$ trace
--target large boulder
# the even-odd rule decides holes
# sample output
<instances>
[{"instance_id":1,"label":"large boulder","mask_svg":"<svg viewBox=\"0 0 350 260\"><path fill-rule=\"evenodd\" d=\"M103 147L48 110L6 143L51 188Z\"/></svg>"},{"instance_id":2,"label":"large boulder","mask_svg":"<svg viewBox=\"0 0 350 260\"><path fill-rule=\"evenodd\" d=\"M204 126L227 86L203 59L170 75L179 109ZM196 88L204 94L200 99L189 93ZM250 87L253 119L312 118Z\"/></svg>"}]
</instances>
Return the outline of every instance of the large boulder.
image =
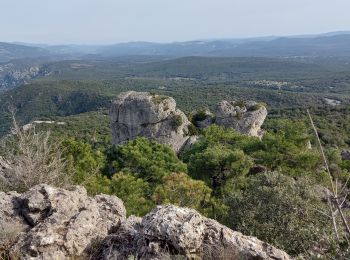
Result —
<instances>
[{"instance_id":1,"label":"large boulder","mask_svg":"<svg viewBox=\"0 0 350 260\"><path fill-rule=\"evenodd\" d=\"M227 128L233 128L240 133L243 134L260 137L262 136L262 132L260 128L262 125L267 115L267 110L265 106L261 104L257 103L253 101L241 101L237 102L233 101L221 101L217 106L215 110L215 124L223 126Z\"/></svg>"},{"instance_id":2,"label":"large boulder","mask_svg":"<svg viewBox=\"0 0 350 260\"><path fill-rule=\"evenodd\" d=\"M272 259L286 260L291 258L287 253L259 240L255 237L245 236L238 232L235 232L213 220L203 217L196 211L191 209L178 207L170 205L159 206L142 219L133 219L129 220L114 234L109 235L102 244L100 248L101 251L96 254L96 258L108 260L117 259L129 259L128 257L133 256L139 259L173 259L174 256L180 255L188 259Z\"/></svg>"},{"instance_id":3,"label":"large boulder","mask_svg":"<svg viewBox=\"0 0 350 260\"><path fill-rule=\"evenodd\" d=\"M18 238L10 250L12 254L22 259L70 259L84 256L94 244L99 240L105 238L108 234L117 230L121 223L125 221L126 215L125 209L122 201L114 196L102 195L98 195L93 198L87 196L86 190L83 187L77 186L69 190L57 188L46 185L39 185L22 194L10 193L0 193L0 201L2 208L5 206L0 212L0 221L6 220L11 216L14 226L19 226L23 232L19 234Z\"/></svg>"},{"instance_id":4,"label":"large boulder","mask_svg":"<svg viewBox=\"0 0 350 260\"><path fill-rule=\"evenodd\" d=\"M181 150L188 138L188 127L190 123L186 116L183 112L176 108L176 103L174 99L170 97L155 95L145 92L128 91L120 94L117 99L113 102L110 112L111 116L111 123L113 139L113 144L122 144L139 136L149 138L170 146L177 152Z\"/></svg>"}]
</instances>

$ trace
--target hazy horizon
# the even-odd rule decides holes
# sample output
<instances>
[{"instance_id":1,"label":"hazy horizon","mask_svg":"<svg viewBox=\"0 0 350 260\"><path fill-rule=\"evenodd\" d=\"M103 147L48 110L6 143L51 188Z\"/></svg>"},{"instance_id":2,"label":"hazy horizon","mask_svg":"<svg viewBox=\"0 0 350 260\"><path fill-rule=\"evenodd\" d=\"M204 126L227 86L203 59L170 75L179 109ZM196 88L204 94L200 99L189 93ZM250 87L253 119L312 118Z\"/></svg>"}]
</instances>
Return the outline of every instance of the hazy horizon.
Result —
<instances>
[{"instance_id":1,"label":"hazy horizon","mask_svg":"<svg viewBox=\"0 0 350 260\"><path fill-rule=\"evenodd\" d=\"M338 31L350 31L350 17L347 12L350 8L350 0L335 0L331 2L326 0L288 0L284 1L276 0L189 0L149 0L142 2L135 0L122 1L118 0L67 0L55 1L33 0L29 1L11 0L0 0L1 10L0 23L6 26L0 32L0 42L18 42L38 44L74 44L95 45L142 41L163 43L207 39L218 39L249 38L271 36L285 36L317 34Z\"/></svg>"}]
</instances>

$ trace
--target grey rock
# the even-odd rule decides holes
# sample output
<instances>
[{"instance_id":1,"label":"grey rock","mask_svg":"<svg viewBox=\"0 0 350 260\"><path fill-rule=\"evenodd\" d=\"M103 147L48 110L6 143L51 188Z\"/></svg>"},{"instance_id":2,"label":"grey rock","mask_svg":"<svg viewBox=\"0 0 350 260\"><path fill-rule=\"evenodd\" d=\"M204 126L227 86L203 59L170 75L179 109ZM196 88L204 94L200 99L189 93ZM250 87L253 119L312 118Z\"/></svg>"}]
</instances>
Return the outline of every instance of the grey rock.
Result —
<instances>
[{"instance_id":1,"label":"grey rock","mask_svg":"<svg viewBox=\"0 0 350 260\"><path fill-rule=\"evenodd\" d=\"M142 239L141 234L142 228L141 221L142 223L142 218L130 216L126 221L122 223L118 230L114 233L107 236L103 241L98 251L93 254L92 259L114 259L123 260L130 259L130 256L137 258L138 254L139 241L143 240Z\"/></svg>"},{"instance_id":2,"label":"grey rock","mask_svg":"<svg viewBox=\"0 0 350 260\"><path fill-rule=\"evenodd\" d=\"M223 126L227 128L233 128L240 133L248 135L253 136L261 137L263 133L260 128L262 125L267 115L267 111L265 106L259 104L253 101L240 102L228 101L221 101L217 106L215 112L215 124Z\"/></svg>"},{"instance_id":3,"label":"grey rock","mask_svg":"<svg viewBox=\"0 0 350 260\"><path fill-rule=\"evenodd\" d=\"M144 217L142 221L144 238L150 241L156 242L162 240L179 253L188 257L197 253L202 243L204 236L205 225L204 224L204 218L199 213L194 210L172 206L168 205L169 206L160 206Z\"/></svg>"},{"instance_id":4,"label":"grey rock","mask_svg":"<svg viewBox=\"0 0 350 260\"><path fill-rule=\"evenodd\" d=\"M213 220L203 217L196 211L191 209L178 207L170 205L157 207L141 220L133 221L128 220L115 234L111 235L103 242L102 251L96 259L128 259L131 255L137 259L174 259L175 256L180 256L184 259L262 259L286 260L292 259L287 253L259 240L255 237L245 236L226 227Z\"/></svg>"},{"instance_id":5,"label":"grey rock","mask_svg":"<svg viewBox=\"0 0 350 260\"><path fill-rule=\"evenodd\" d=\"M215 253L219 253L225 255L225 250L227 250L229 254L233 255L237 257L237 259L282 259L286 260L288 259L292 259L288 254L283 251L276 248L254 237L244 235L239 232L233 231L226 227L211 219L205 219L205 238L203 242L207 248L211 248L214 252ZM222 250L214 250L220 248Z\"/></svg>"},{"instance_id":6,"label":"grey rock","mask_svg":"<svg viewBox=\"0 0 350 260\"><path fill-rule=\"evenodd\" d=\"M182 148L181 152L182 150L182 152L188 150L189 150L196 144L199 139L199 136L193 135L195 136L190 136L187 140L183 147Z\"/></svg>"},{"instance_id":7,"label":"grey rock","mask_svg":"<svg viewBox=\"0 0 350 260\"><path fill-rule=\"evenodd\" d=\"M176 152L180 151L183 146L189 137L187 136L190 123L183 112L176 108L176 103L174 99L170 97L155 95L145 92L140 92L128 91L120 94L117 99L113 102L110 112L111 116L111 123L113 139L113 144L122 144L137 137L141 136L155 140L162 144L166 144L173 148Z\"/></svg>"},{"instance_id":8,"label":"grey rock","mask_svg":"<svg viewBox=\"0 0 350 260\"><path fill-rule=\"evenodd\" d=\"M26 231L30 228L29 224L22 218L20 213L22 205L21 201L19 198L20 194L13 192L0 192L0 249L6 246L22 232Z\"/></svg>"},{"instance_id":9,"label":"grey rock","mask_svg":"<svg viewBox=\"0 0 350 260\"><path fill-rule=\"evenodd\" d=\"M31 227L28 231L20 234L17 241L12 248L12 252L20 252L21 259L69 259L77 257L83 257L95 241L105 238L110 233L118 229L120 224L125 221L126 212L122 201L116 197L105 195L98 195L93 198L88 197L85 188L77 186L69 190L56 188L46 185L37 185L17 198L22 202L21 209L21 214Z\"/></svg>"},{"instance_id":10,"label":"grey rock","mask_svg":"<svg viewBox=\"0 0 350 260\"><path fill-rule=\"evenodd\" d=\"M68 190L53 187L46 185L39 185L22 194L13 192L7 193L0 192L0 227L6 231L5 223L19 227L17 238L11 248L12 254L21 259L82 259L86 258L95 259L112 259L125 260L130 258L143 260L154 259L260 259L286 260L291 258L284 252L253 237L245 236L226 227L213 220L203 217L196 210L176 207L171 205L159 206L154 209L142 219L132 216L127 219L125 217L125 209L121 200L114 196L98 195L93 198L88 197L84 188L76 186ZM90 251L95 252L89 256Z\"/></svg>"}]
</instances>

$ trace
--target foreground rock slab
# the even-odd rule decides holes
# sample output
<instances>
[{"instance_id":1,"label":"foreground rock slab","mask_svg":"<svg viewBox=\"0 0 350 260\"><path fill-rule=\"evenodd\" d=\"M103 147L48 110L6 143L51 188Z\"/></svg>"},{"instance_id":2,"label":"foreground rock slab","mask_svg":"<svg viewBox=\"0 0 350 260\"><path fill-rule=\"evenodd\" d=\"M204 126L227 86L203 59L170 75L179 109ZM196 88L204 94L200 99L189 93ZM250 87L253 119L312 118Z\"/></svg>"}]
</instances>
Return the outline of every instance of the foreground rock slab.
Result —
<instances>
[{"instance_id":1,"label":"foreground rock slab","mask_svg":"<svg viewBox=\"0 0 350 260\"><path fill-rule=\"evenodd\" d=\"M16 257L22 259L68 259L85 256L95 242L105 237L110 233L118 229L120 224L125 221L126 212L122 201L114 196L102 195L98 195L93 198L88 197L85 188L77 186L69 190L56 188L46 185L39 185L22 194L10 193L0 193L0 201L2 209L0 213L1 222L5 216L9 214L13 215L13 223L15 227L19 228L17 239L11 249L11 253Z\"/></svg>"},{"instance_id":2,"label":"foreground rock slab","mask_svg":"<svg viewBox=\"0 0 350 260\"><path fill-rule=\"evenodd\" d=\"M108 236L103 242L99 252L95 253L95 258L108 260L117 259L130 259L130 257L135 257L135 259L173 259L177 256L183 256L179 259L263 259L287 260L292 258L287 253L259 240L255 237L245 236L238 232L235 232L213 220L201 216L196 210L168 205L166 206L159 206L142 219L133 217L129 218L120 228L116 233Z\"/></svg>"},{"instance_id":3,"label":"foreground rock slab","mask_svg":"<svg viewBox=\"0 0 350 260\"><path fill-rule=\"evenodd\" d=\"M67 190L45 185L39 185L22 194L12 192L6 193L0 192L0 234L7 233L7 237L0 237L0 249L7 243L6 239L11 235L11 241L10 254L13 259L46 259L50 260L87 259L121 260L134 259L146 260L181 259L261 259L286 260L291 259L288 254L254 237L245 236L226 227L213 220L204 217L196 211L188 208L182 208L171 205L158 206L143 218L132 216L126 219L124 206L121 200L114 196L98 195L93 198L87 196L86 191L83 187L77 186ZM15 230L16 235L10 234Z\"/></svg>"}]
</instances>

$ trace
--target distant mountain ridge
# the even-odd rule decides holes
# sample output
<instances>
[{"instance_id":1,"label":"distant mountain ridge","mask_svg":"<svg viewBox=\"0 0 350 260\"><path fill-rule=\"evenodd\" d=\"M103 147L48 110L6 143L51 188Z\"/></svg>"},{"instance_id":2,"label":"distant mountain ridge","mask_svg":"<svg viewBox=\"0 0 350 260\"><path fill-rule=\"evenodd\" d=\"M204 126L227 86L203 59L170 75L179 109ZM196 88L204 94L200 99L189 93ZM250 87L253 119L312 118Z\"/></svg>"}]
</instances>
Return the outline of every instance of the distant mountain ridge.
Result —
<instances>
[{"instance_id":1,"label":"distant mountain ridge","mask_svg":"<svg viewBox=\"0 0 350 260\"><path fill-rule=\"evenodd\" d=\"M14 59L29 58L36 58L46 56L59 56L63 59L75 59L73 58L85 59L91 56L98 57L103 59L113 57L138 55L149 56L160 56L158 55L173 57L196 56L240 57L318 57L341 56L350 56L350 31L343 31L314 35L301 35L281 37L279 36L272 36L241 39L216 39L166 43L142 42L137 42L121 43L109 45L80 45L76 44L64 45L54 45L19 43L14 44L10 43L0 43L0 62L6 62Z\"/></svg>"},{"instance_id":2,"label":"distant mountain ridge","mask_svg":"<svg viewBox=\"0 0 350 260\"><path fill-rule=\"evenodd\" d=\"M0 42L0 62L7 62L11 60L17 59L28 58L34 58L51 55L50 51L47 50L43 48L32 46L30 46L15 44Z\"/></svg>"}]
</instances>

